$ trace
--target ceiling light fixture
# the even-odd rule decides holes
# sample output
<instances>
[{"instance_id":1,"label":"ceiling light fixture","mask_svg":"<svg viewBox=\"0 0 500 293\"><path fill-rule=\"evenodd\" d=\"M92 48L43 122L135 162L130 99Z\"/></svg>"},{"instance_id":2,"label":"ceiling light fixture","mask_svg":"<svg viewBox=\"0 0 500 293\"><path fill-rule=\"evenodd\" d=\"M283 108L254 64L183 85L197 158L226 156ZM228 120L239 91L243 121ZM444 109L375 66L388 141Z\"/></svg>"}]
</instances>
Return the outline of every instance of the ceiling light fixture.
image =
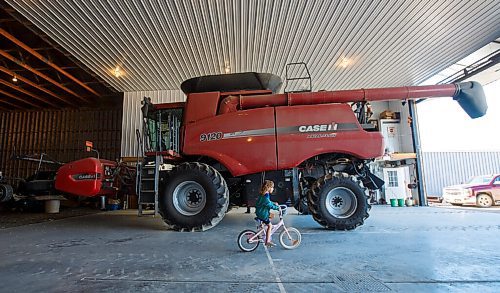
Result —
<instances>
[{"instance_id":1,"label":"ceiling light fixture","mask_svg":"<svg viewBox=\"0 0 500 293\"><path fill-rule=\"evenodd\" d=\"M348 58L344 57L345 58L342 58L340 63L340 67L344 68L348 68L346 67L350 64L350 60Z\"/></svg>"},{"instance_id":2,"label":"ceiling light fixture","mask_svg":"<svg viewBox=\"0 0 500 293\"><path fill-rule=\"evenodd\" d=\"M230 62L228 61L224 61L224 65L223 69L226 74L230 73L231 71Z\"/></svg>"},{"instance_id":3,"label":"ceiling light fixture","mask_svg":"<svg viewBox=\"0 0 500 293\"><path fill-rule=\"evenodd\" d=\"M114 76L117 78L121 77L123 75L123 71L121 70L120 66L116 66L113 72Z\"/></svg>"},{"instance_id":4,"label":"ceiling light fixture","mask_svg":"<svg viewBox=\"0 0 500 293\"><path fill-rule=\"evenodd\" d=\"M17 82L18 80L16 75L14 75L12 79L13 82Z\"/></svg>"}]
</instances>

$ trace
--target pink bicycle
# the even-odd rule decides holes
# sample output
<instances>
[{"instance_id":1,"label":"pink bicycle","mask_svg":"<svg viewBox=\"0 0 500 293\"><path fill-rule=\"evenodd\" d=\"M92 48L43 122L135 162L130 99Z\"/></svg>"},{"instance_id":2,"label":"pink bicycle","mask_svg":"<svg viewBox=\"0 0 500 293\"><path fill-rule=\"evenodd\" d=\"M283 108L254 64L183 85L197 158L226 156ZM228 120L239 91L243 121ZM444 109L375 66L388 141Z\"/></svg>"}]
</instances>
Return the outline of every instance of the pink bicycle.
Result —
<instances>
[{"instance_id":1,"label":"pink bicycle","mask_svg":"<svg viewBox=\"0 0 500 293\"><path fill-rule=\"evenodd\" d=\"M301 241L301 233L296 228L290 227L286 227L283 218L285 214L286 216L287 206L285 205L279 205L279 222L273 225L271 232L271 237L279 228L284 227L279 235L279 241L282 247L286 249L295 249L300 245ZM263 222L256 218L258 231L256 232L248 229L241 232L238 237L238 245L241 250L245 252L249 252L253 251L258 247L260 243L264 243L266 238L266 234L267 226Z\"/></svg>"}]
</instances>

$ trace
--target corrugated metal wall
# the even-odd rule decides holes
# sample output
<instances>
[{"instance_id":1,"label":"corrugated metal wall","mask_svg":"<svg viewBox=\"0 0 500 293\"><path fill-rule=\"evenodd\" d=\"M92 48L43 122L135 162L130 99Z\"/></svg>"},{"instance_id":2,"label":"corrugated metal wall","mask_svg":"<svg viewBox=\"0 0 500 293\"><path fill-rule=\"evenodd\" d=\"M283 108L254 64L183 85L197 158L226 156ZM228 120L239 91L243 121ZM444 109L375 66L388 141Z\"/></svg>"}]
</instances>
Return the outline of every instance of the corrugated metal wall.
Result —
<instances>
[{"instance_id":1,"label":"corrugated metal wall","mask_svg":"<svg viewBox=\"0 0 500 293\"><path fill-rule=\"evenodd\" d=\"M136 145L137 147L135 131L138 129L142 132L141 119L142 119L141 106L141 101L146 97L150 97L153 104L160 103L179 102L183 102L186 98L183 92L179 90L161 90L157 91L148 91L124 92L123 111L122 131L121 152L121 157L129 157L136 156Z\"/></svg>"},{"instance_id":2,"label":"corrugated metal wall","mask_svg":"<svg viewBox=\"0 0 500 293\"><path fill-rule=\"evenodd\" d=\"M66 162L90 156L84 150L85 141L90 140L94 142L94 146L100 153L100 157L113 160L120 157L121 128L122 112L120 107L108 109L51 110L14 112L0 112L0 169L6 177L24 178L32 174L36 170L37 164L29 162L10 159L13 154L36 154L46 153L55 160Z\"/></svg>"},{"instance_id":3,"label":"corrugated metal wall","mask_svg":"<svg viewBox=\"0 0 500 293\"><path fill-rule=\"evenodd\" d=\"M424 178L427 196L442 196L442 187L450 185L459 184L465 181L472 176L485 174L500 173L500 152L422 152Z\"/></svg>"}]
</instances>

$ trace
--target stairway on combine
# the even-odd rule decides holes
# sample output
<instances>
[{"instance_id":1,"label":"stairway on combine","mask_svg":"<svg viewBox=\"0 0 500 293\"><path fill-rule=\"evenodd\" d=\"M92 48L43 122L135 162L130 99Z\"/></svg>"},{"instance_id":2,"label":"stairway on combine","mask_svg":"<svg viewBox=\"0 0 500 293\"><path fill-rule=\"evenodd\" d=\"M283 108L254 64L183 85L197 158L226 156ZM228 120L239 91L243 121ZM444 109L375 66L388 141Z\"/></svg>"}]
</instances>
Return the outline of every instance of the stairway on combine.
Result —
<instances>
[{"instance_id":1,"label":"stairway on combine","mask_svg":"<svg viewBox=\"0 0 500 293\"><path fill-rule=\"evenodd\" d=\"M145 155L145 140L137 128L136 130L137 147L136 150L137 161L136 168L136 193L138 197L138 216L148 215L152 215L154 216L158 214L158 196L159 168L163 157L156 152L154 155ZM148 134L147 128L144 128L144 133Z\"/></svg>"},{"instance_id":2,"label":"stairway on combine","mask_svg":"<svg viewBox=\"0 0 500 293\"><path fill-rule=\"evenodd\" d=\"M139 182L137 191L138 197L138 216L147 215L156 215L158 212L158 192L159 172L159 168L161 156L155 156L153 157L145 157L144 159L138 166L137 174L138 174L137 182Z\"/></svg>"}]
</instances>

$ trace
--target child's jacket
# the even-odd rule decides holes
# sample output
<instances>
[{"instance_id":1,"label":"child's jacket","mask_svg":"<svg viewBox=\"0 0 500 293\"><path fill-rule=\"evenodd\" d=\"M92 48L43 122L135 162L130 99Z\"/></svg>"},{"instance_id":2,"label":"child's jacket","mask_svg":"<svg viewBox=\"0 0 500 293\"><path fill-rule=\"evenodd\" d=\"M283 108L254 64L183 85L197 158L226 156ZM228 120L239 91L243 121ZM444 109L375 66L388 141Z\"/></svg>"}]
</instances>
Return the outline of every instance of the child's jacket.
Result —
<instances>
[{"instance_id":1,"label":"child's jacket","mask_svg":"<svg viewBox=\"0 0 500 293\"><path fill-rule=\"evenodd\" d=\"M279 206L270 201L270 196L267 192L264 196L259 196L256 202L256 215L259 219L264 220L265 220L269 219L270 211L270 209L277 210L279 210Z\"/></svg>"}]
</instances>

